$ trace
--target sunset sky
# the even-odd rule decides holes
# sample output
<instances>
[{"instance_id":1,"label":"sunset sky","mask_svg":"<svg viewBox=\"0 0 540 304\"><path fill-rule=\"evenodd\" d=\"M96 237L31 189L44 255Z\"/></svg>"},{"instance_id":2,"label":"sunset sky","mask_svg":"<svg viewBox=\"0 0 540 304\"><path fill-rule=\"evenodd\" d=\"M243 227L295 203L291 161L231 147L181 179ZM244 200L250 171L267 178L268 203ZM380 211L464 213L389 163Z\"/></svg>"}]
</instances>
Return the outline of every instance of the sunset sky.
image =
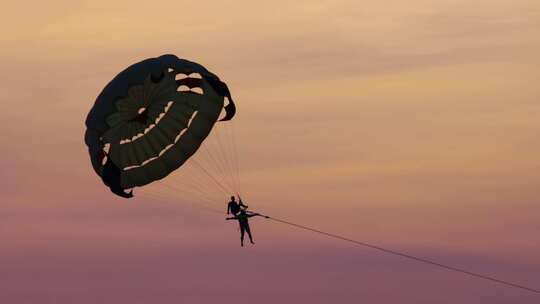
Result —
<instances>
[{"instance_id":1,"label":"sunset sky","mask_svg":"<svg viewBox=\"0 0 540 304\"><path fill-rule=\"evenodd\" d=\"M540 289L540 4L537 0L300 1L89 1L11 2L3 5L0 14L1 120L0 303L22 304L248 303L540 303L540 295L394 256L259 218L250 221L257 245L240 248L236 223L224 221L225 214L207 212L197 200L173 191L158 201L135 188L135 198L128 200L113 196L93 171L83 139L86 116L103 87L122 69L146 58L169 54L201 63L228 84L239 109L234 123L243 194L251 209L314 228L534 288ZM214 204L225 212L227 195Z\"/></svg>"}]
</instances>

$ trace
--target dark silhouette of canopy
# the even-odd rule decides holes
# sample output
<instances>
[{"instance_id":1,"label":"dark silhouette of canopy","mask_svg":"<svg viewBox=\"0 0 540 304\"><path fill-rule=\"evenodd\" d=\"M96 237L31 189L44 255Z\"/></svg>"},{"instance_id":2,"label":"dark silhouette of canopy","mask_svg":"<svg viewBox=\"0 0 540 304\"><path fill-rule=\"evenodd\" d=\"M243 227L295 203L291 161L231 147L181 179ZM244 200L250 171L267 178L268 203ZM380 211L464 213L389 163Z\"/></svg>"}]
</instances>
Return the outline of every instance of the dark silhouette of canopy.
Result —
<instances>
[{"instance_id":1,"label":"dark silhouette of canopy","mask_svg":"<svg viewBox=\"0 0 540 304\"><path fill-rule=\"evenodd\" d=\"M237 111L227 85L201 65L172 55L164 55L159 57L147 59L127 68L110 81L97 98L86 119L85 143L88 147L93 168L113 193L126 198L131 197L133 193L126 193L125 189L142 186L163 178L181 166L194 154L211 131L217 120L226 121L232 119ZM179 74L186 74L184 78L177 79ZM225 111L223 118L219 119L221 111ZM181 90L182 86L186 86L189 90ZM200 78L192 76L195 72ZM229 103L224 105L226 97ZM190 89L199 88L199 91Z\"/></svg>"}]
</instances>

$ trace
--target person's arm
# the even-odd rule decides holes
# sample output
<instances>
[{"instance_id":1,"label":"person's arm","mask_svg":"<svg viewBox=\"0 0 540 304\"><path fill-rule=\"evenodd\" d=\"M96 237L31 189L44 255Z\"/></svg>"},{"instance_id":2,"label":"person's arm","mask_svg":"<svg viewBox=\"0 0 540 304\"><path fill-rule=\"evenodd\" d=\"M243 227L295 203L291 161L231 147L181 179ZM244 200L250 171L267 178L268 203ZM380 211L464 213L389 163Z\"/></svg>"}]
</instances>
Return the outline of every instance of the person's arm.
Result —
<instances>
[{"instance_id":1,"label":"person's arm","mask_svg":"<svg viewBox=\"0 0 540 304\"><path fill-rule=\"evenodd\" d=\"M230 203L228 203L227 206L227 214L230 214Z\"/></svg>"},{"instance_id":2,"label":"person's arm","mask_svg":"<svg viewBox=\"0 0 540 304\"><path fill-rule=\"evenodd\" d=\"M248 208L248 206L244 204L243 203L241 198L239 194L238 196L239 200L239 206L243 206L244 208Z\"/></svg>"}]
</instances>

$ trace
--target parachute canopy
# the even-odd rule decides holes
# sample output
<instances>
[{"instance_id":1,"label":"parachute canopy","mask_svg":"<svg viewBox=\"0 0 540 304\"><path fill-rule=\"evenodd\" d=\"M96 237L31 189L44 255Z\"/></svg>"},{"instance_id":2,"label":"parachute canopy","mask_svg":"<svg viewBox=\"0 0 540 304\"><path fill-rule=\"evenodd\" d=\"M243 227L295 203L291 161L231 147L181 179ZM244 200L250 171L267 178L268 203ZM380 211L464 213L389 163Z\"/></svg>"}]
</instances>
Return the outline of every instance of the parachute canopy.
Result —
<instances>
[{"instance_id":1,"label":"parachute canopy","mask_svg":"<svg viewBox=\"0 0 540 304\"><path fill-rule=\"evenodd\" d=\"M147 59L129 67L117 75L100 93L86 119L85 143L88 147L92 165L95 171L112 192L123 197L131 197L132 193L126 193L125 189L142 186L163 178L181 166L195 153L219 119L220 113L224 110L222 121L231 120L235 114L236 109L227 86L215 75L199 64L170 55L164 55L159 57ZM225 106L225 96L229 102Z\"/></svg>"}]
</instances>

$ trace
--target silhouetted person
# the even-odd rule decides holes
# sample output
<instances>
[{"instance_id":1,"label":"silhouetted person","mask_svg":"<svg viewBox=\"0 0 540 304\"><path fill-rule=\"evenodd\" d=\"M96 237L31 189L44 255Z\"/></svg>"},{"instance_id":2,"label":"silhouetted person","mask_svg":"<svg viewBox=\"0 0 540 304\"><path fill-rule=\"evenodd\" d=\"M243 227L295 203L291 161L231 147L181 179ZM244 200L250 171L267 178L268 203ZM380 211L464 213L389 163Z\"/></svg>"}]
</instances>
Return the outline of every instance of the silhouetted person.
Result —
<instances>
[{"instance_id":1,"label":"silhouetted person","mask_svg":"<svg viewBox=\"0 0 540 304\"><path fill-rule=\"evenodd\" d=\"M228 204L227 210L227 214L231 214L232 213L235 217L240 211L242 206L244 209L248 207L248 206L243 204L241 199L239 196L239 203L235 201L235 196L231 196L231 200Z\"/></svg>"},{"instance_id":2,"label":"silhouetted person","mask_svg":"<svg viewBox=\"0 0 540 304\"><path fill-rule=\"evenodd\" d=\"M244 235L246 231L248 235L251 243L254 244L249 225L248 218L256 216L263 216L257 213L251 213L249 214L243 209L239 211L239 214L233 217L226 218L226 220L233 220L235 219L239 221L241 246L243 246Z\"/></svg>"}]
</instances>

